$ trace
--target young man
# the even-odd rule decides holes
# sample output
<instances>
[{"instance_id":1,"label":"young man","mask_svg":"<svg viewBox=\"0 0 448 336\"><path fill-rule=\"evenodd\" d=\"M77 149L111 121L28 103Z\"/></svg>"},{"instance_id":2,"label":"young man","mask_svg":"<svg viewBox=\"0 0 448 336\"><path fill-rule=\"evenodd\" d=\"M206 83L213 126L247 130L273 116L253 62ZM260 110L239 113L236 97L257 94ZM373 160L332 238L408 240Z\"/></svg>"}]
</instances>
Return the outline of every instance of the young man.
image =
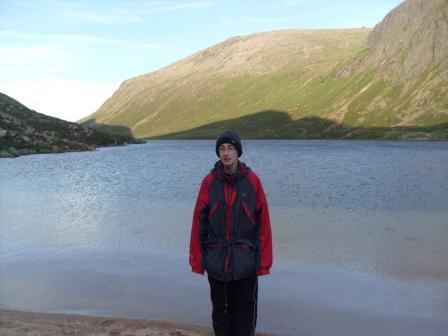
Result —
<instances>
[{"instance_id":1,"label":"young man","mask_svg":"<svg viewBox=\"0 0 448 336\"><path fill-rule=\"evenodd\" d=\"M258 276L269 274L272 263L272 241L268 206L261 182L255 173L238 159L242 153L242 144L238 133L228 130L219 136L216 142L216 153L220 159L202 182L194 211L191 235L189 261L193 272L201 274L207 271L211 292L213 328L217 336L244 336L255 335L257 314Z\"/></svg>"}]
</instances>

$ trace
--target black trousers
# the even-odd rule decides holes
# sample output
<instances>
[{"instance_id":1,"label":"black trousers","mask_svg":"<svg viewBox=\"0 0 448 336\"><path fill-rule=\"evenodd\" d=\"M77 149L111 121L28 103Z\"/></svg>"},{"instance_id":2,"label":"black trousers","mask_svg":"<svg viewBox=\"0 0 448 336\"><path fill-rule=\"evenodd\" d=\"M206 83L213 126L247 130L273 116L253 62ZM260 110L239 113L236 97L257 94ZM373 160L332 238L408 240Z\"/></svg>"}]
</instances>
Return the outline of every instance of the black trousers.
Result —
<instances>
[{"instance_id":1,"label":"black trousers","mask_svg":"<svg viewBox=\"0 0 448 336\"><path fill-rule=\"evenodd\" d=\"M216 336L251 336L255 335L256 322L257 318L258 284L258 277L255 275L250 277L236 281L224 282L208 277L211 291L211 299L213 307L212 315L213 323L213 328Z\"/></svg>"}]
</instances>

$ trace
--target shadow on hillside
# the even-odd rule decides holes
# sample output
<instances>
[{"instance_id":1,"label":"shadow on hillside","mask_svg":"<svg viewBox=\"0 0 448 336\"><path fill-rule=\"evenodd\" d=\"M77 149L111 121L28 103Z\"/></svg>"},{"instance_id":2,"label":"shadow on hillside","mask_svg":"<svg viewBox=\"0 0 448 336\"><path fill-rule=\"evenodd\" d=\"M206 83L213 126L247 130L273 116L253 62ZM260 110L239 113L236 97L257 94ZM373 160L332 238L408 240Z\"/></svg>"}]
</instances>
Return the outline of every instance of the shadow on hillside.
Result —
<instances>
[{"instance_id":1,"label":"shadow on hillside","mask_svg":"<svg viewBox=\"0 0 448 336\"><path fill-rule=\"evenodd\" d=\"M130 128L125 126L113 125L101 124L96 122L96 119L90 119L79 124L90 128L94 128L98 130L116 135L133 138L133 136L132 132Z\"/></svg>"},{"instance_id":2,"label":"shadow on hillside","mask_svg":"<svg viewBox=\"0 0 448 336\"><path fill-rule=\"evenodd\" d=\"M444 123L427 127L411 126L389 127L348 127L333 120L317 117L306 117L296 120L292 119L288 113L283 111L268 110L241 117L207 124L202 126L179 132L170 133L154 137L144 138L149 139L214 139L223 131L230 128L238 131L244 139L371 139L394 140L444 140L448 139L448 123Z\"/></svg>"}]
</instances>

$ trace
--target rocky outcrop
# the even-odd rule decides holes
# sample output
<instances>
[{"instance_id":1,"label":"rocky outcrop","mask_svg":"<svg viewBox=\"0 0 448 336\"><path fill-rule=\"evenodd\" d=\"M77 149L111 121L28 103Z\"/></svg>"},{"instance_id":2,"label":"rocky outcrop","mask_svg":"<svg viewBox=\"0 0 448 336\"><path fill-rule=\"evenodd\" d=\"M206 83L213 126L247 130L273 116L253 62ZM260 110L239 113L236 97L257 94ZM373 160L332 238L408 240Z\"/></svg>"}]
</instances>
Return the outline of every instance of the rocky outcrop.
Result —
<instances>
[{"instance_id":1,"label":"rocky outcrop","mask_svg":"<svg viewBox=\"0 0 448 336\"><path fill-rule=\"evenodd\" d=\"M375 27L368 37L366 46L369 50L369 56L351 69L350 75L376 69L380 76L396 83L403 83L414 76L422 73L432 67L438 67L442 69L448 68L448 0L409 0L404 2L387 14L383 20Z\"/></svg>"},{"instance_id":2,"label":"rocky outcrop","mask_svg":"<svg viewBox=\"0 0 448 336\"><path fill-rule=\"evenodd\" d=\"M385 126L430 126L447 123L448 117L448 0L407 0L391 11L373 30L368 36L366 48L361 50L347 61L339 68L338 76L342 78L350 78L362 76L367 73L372 74L372 78L363 89L365 98L361 105L363 109L353 107L357 104L356 100L344 111L343 120L356 125Z\"/></svg>"},{"instance_id":3,"label":"rocky outcrop","mask_svg":"<svg viewBox=\"0 0 448 336\"><path fill-rule=\"evenodd\" d=\"M121 136L108 134L103 132L74 123L51 117L31 110L10 97L0 93L0 157L16 157L21 155L43 153L57 153L71 151L95 150L96 147L101 146L123 145L129 143L141 143L130 136Z\"/></svg>"}]
</instances>

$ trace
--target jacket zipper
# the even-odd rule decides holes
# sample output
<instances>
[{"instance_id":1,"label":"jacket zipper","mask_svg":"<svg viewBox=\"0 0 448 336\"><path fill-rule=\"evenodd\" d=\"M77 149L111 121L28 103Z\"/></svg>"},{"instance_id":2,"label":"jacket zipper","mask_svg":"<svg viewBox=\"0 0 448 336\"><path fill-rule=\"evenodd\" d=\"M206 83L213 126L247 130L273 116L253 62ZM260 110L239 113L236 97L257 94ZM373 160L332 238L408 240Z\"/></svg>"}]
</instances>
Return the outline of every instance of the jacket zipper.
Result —
<instances>
[{"instance_id":1,"label":"jacket zipper","mask_svg":"<svg viewBox=\"0 0 448 336\"><path fill-rule=\"evenodd\" d=\"M225 194L226 208L226 238L227 252L224 263L224 271L225 279L229 278L228 277L228 270L230 254L229 247L228 245L231 237L231 217L230 188L230 184L226 181L224 190Z\"/></svg>"},{"instance_id":2,"label":"jacket zipper","mask_svg":"<svg viewBox=\"0 0 448 336\"><path fill-rule=\"evenodd\" d=\"M231 213L230 194L230 185L227 183L226 182L225 188L226 196L225 194L226 206L226 240L229 241L231 237Z\"/></svg>"}]
</instances>

